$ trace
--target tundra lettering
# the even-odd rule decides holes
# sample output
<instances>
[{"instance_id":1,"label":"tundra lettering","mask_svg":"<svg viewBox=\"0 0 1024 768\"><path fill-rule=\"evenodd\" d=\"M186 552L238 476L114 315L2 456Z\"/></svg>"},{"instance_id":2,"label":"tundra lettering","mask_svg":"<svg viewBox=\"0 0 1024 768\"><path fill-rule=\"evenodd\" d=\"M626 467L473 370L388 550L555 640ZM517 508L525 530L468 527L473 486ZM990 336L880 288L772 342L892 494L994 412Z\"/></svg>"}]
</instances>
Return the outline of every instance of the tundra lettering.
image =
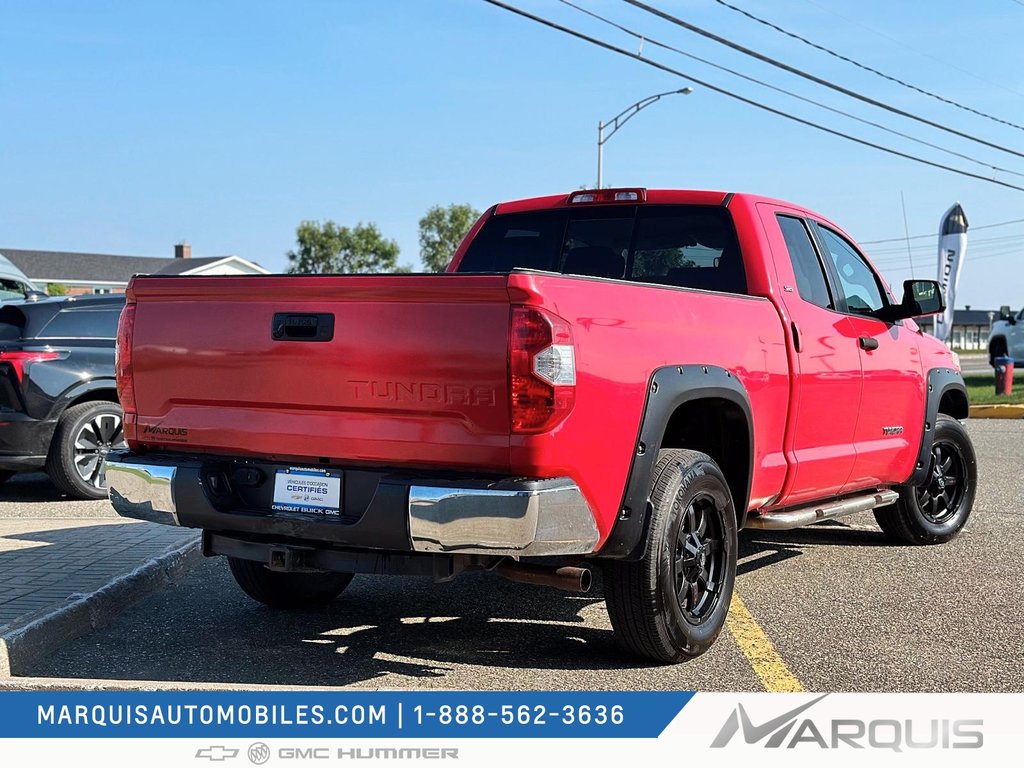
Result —
<instances>
[{"instance_id":1,"label":"tundra lettering","mask_svg":"<svg viewBox=\"0 0 1024 768\"><path fill-rule=\"evenodd\" d=\"M374 399L398 402L444 403L450 405L476 405L495 406L497 401L494 389L486 386L474 386L393 381L348 381L353 399Z\"/></svg>"}]
</instances>

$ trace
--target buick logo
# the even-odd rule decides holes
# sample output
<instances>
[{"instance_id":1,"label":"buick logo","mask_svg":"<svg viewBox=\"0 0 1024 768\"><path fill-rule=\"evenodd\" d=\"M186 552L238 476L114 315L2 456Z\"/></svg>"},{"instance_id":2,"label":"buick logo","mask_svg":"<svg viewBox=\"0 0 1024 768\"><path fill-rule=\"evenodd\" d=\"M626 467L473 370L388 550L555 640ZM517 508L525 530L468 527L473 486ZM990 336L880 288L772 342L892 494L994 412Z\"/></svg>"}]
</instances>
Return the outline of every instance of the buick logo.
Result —
<instances>
[{"instance_id":1,"label":"buick logo","mask_svg":"<svg viewBox=\"0 0 1024 768\"><path fill-rule=\"evenodd\" d=\"M265 743L257 742L251 745L247 752L249 760L256 765L263 765L270 759L270 749Z\"/></svg>"}]
</instances>

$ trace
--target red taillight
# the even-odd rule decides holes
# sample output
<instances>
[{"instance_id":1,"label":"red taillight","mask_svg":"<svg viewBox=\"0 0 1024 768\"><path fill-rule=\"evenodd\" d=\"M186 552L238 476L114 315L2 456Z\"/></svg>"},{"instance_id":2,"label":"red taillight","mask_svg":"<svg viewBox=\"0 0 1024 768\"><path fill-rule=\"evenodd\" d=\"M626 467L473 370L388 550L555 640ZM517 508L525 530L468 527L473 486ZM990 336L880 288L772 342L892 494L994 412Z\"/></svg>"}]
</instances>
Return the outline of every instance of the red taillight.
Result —
<instances>
[{"instance_id":1,"label":"red taillight","mask_svg":"<svg viewBox=\"0 0 1024 768\"><path fill-rule=\"evenodd\" d=\"M566 417L574 405L576 380L574 346L571 326L562 318L539 309L524 307L512 307L510 346L510 387L512 431L516 433L537 433L550 430Z\"/></svg>"},{"instance_id":2,"label":"red taillight","mask_svg":"<svg viewBox=\"0 0 1024 768\"><path fill-rule=\"evenodd\" d=\"M134 413L136 409L136 401L134 387L132 364L132 354L136 305L128 302L122 311L119 320L115 353L115 368L117 392L123 410L127 413Z\"/></svg>"},{"instance_id":3,"label":"red taillight","mask_svg":"<svg viewBox=\"0 0 1024 768\"><path fill-rule=\"evenodd\" d=\"M61 354L55 351L8 351L6 352L0 352L0 363L5 363L9 364L20 384L23 384L26 368L33 363L57 359Z\"/></svg>"}]
</instances>

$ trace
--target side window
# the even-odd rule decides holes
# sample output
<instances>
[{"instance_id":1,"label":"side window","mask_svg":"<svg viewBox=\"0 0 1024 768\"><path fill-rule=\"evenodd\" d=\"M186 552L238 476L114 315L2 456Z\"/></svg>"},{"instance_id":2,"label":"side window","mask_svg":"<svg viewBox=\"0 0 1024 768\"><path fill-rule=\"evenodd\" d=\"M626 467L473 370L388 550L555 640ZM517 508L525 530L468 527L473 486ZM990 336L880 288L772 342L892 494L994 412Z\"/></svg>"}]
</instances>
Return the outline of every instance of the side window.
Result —
<instances>
[{"instance_id":1,"label":"side window","mask_svg":"<svg viewBox=\"0 0 1024 768\"><path fill-rule=\"evenodd\" d=\"M788 249L794 270L798 290L802 299L823 308L830 309L835 308L822 265L814 248L808 231L803 221L792 216L778 215L777 219Z\"/></svg>"},{"instance_id":2,"label":"side window","mask_svg":"<svg viewBox=\"0 0 1024 768\"><path fill-rule=\"evenodd\" d=\"M116 331L121 307L113 308L63 310L57 313L39 334L37 338L86 338L109 339L116 338Z\"/></svg>"},{"instance_id":3,"label":"side window","mask_svg":"<svg viewBox=\"0 0 1024 768\"><path fill-rule=\"evenodd\" d=\"M26 287L22 284L16 281L7 279L0 279L0 300L17 299L23 299L26 295Z\"/></svg>"},{"instance_id":4,"label":"side window","mask_svg":"<svg viewBox=\"0 0 1024 768\"><path fill-rule=\"evenodd\" d=\"M857 251L842 237L826 227L818 225L819 230L840 282L840 288L846 300L847 306L850 312L864 314L881 309L885 304L877 277Z\"/></svg>"}]
</instances>

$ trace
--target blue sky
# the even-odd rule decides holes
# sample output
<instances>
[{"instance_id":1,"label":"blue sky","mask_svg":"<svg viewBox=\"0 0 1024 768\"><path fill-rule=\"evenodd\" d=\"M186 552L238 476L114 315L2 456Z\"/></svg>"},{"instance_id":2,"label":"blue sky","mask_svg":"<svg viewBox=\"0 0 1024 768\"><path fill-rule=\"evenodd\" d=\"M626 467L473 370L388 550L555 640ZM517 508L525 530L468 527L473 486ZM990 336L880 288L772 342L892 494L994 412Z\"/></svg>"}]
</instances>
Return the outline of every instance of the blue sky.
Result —
<instances>
[{"instance_id":1,"label":"blue sky","mask_svg":"<svg viewBox=\"0 0 1024 768\"><path fill-rule=\"evenodd\" d=\"M175 242L187 239L198 257L233 253L281 270L300 220L373 221L401 245L403 262L418 264L417 221L433 203L468 202L482 208L499 200L571 190L595 181L596 123L648 94L680 87L688 82L563 36L476 0L368 2L43 2L0 5L0 244L12 247L169 256ZM902 191L911 235L934 232L945 209L959 199L974 227L1024 217L1024 194L925 167L827 136L696 87L692 95L667 98L639 115L606 145L605 184L751 191L788 199L822 212L862 241L903 236ZM1009 0L915 3L838 0L732 1L736 4L912 83L1024 125L1023 5ZM1024 132L966 114L844 64L745 19L711 0L649 1L696 24L881 100L1024 153ZM989 163L1024 172L1024 160L872 109L767 67L613 0L577 0L580 4L683 49ZM1024 304L1024 223L973 232L957 304L983 308ZM978 166L847 121L647 45L645 52L683 71L798 115L931 159L974 170ZM632 49L635 42L555 1L517 0L516 4ZM866 246L892 283L911 276L903 242ZM934 273L935 240L912 240L918 277Z\"/></svg>"}]
</instances>

